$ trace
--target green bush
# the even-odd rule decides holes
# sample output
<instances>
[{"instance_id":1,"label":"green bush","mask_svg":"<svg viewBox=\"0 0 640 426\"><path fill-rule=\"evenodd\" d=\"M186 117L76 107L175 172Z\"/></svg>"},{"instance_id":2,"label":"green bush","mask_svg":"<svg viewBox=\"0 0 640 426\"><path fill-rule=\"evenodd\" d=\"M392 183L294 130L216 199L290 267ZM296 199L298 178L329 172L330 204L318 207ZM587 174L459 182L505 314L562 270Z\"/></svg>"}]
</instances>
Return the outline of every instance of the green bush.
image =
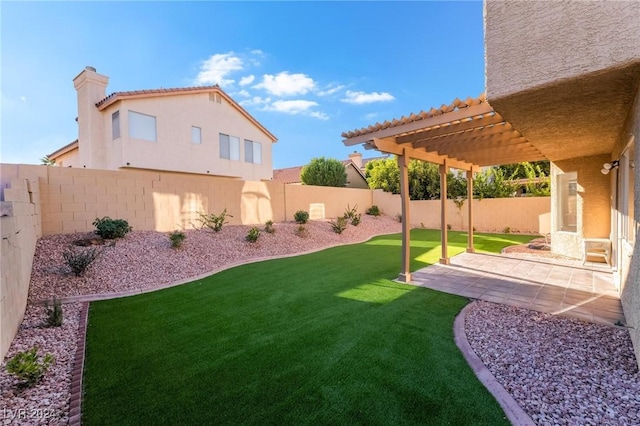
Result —
<instances>
[{"instance_id":1,"label":"green bush","mask_svg":"<svg viewBox=\"0 0 640 426\"><path fill-rule=\"evenodd\" d=\"M331 158L319 157L321 158L313 158L310 163L303 167L300 173L300 178L303 184L308 185L312 185L338 187L344 187L347 183L347 176L344 164L339 160Z\"/></svg>"},{"instance_id":2,"label":"green bush","mask_svg":"<svg viewBox=\"0 0 640 426\"><path fill-rule=\"evenodd\" d=\"M62 306L60 300L54 298L53 306L51 308L48 303L49 302L45 302L45 307L47 316L46 325L49 327L58 327L62 325L63 321L63 313Z\"/></svg>"},{"instance_id":3,"label":"green bush","mask_svg":"<svg viewBox=\"0 0 640 426\"><path fill-rule=\"evenodd\" d=\"M351 220L351 224L354 226L358 226L360 224L361 220L361 215L359 212L358 214L354 216Z\"/></svg>"},{"instance_id":4,"label":"green bush","mask_svg":"<svg viewBox=\"0 0 640 426\"><path fill-rule=\"evenodd\" d=\"M329 222L331 225L332 229L335 233L340 234L346 229L347 225L347 219L344 217L338 217L335 221L331 221Z\"/></svg>"},{"instance_id":5,"label":"green bush","mask_svg":"<svg viewBox=\"0 0 640 426\"><path fill-rule=\"evenodd\" d=\"M303 210L298 210L294 215L294 220L299 224L305 224L308 222L309 218L309 213Z\"/></svg>"},{"instance_id":6,"label":"green bush","mask_svg":"<svg viewBox=\"0 0 640 426\"><path fill-rule=\"evenodd\" d=\"M511 228L507 226L508 227L503 228L503 233L506 234L507 234L511 233Z\"/></svg>"},{"instance_id":7,"label":"green bush","mask_svg":"<svg viewBox=\"0 0 640 426\"><path fill-rule=\"evenodd\" d=\"M63 258L75 276L80 276L84 274L90 265L98 256L101 252L96 248L94 247L86 249L76 249L70 246L63 254Z\"/></svg>"},{"instance_id":8,"label":"green bush","mask_svg":"<svg viewBox=\"0 0 640 426\"><path fill-rule=\"evenodd\" d=\"M8 373L22 380L27 387L33 387L44 375L55 360L54 356L51 354L46 354L41 361L38 357L38 348L35 347L31 349L17 354L8 361L5 368Z\"/></svg>"},{"instance_id":9,"label":"green bush","mask_svg":"<svg viewBox=\"0 0 640 426\"><path fill-rule=\"evenodd\" d=\"M271 234L275 233L275 231L274 224L272 220L266 221L264 231Z\"/></svg>"},{"instance_id":10,"label":"green bush","mask_svg":"<svg viewBox=\"0 0 640 426\"><path fill-rule=\"evenodd\" d=\"M225 219L228 217L233 217L232 215L228 214L225 208L220 215L211 214L207 215L203 213L199 212L197 213L200 215L200 219L197 219L202 223L202 227L206 227L216 232L221 231L223 225L229 222Z\"/></svg>"},{"instance_id":11,"label":"green bush","mask_svg":"<svg viewBox=\"0 0 640 426\"><path fill-rule=\"evenodd\" d=\"M380 215L380 211L377 205L372 205L366 212L366 214L374 216L378 216Z\"/></svg>"},{"instance_id":12,"label":"green bush","mask_svg":"<svg viewBox=\"0 0 640 426\"><path fill-rule=\"evenodd\" d=\"M170 238L172 248L177 249L181 247L183 243L186 238L186 236L184 232L180 230L174 230L173 232L169 233L169 240Z\"/></svg>"},{"instance_id":13,"label":"green bush","mask_svg":"<svg viewBox=\"0 0 640 426\"><path fill-rule=\"evenodd\" d=\"M248 242L255 243L258 239L260 235L260 230L256 227L255 226L250 229L249 230L247 236L245 237Z\"/></svg>"},{"instance_id":14,"label":"green bush","mask_svg":"<svg viewBox=\"0 0 640 426\"><path fill-rule=\"evenodd\" d=\"M92 224L97 228L95 233L105 239L114 239L123 237L132 230L127 221L122 219L112 219L109 217L103 217L102 219L96 218Z\"/></svg>"}]
</instances>

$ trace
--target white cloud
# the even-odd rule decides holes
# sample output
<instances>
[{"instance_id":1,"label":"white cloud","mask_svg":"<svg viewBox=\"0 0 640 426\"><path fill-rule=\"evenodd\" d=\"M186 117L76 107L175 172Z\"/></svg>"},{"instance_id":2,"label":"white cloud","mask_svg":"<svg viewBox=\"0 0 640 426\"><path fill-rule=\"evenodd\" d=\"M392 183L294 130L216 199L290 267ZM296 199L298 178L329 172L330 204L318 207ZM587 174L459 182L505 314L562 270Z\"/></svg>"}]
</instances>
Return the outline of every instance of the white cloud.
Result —
<instances>
[{"instance_id":1,"label":"white cloud","mask_svg":"<svg viewBox=\"0 0 640 426\"><path fill-rule=\"evenodd\" d=\"M343 85L335 85L337 86L332 85L328 85L325 90L321 90L316 93L320 96L326 96L334 94L339 91L346 87Z\"/></svg>"},{"instance_id":2,"label":"white cloud","mask_svg":"<svg viewBox=\"0 0 640 426\"><path fill-rule=\"evenodd\" d=\"M243 69L243 62L241 58L234 54L234 51L222 54L215 54L201 64L200 70L195 80L195 85L218 84L222 86L233 84L234 80L226 78L229 74Z\"/></svg>"},{"instance_id":3,"label":"white cloud","mask_svg":"<svg viewBox=\"0 0 640 426\"><path fill-rule=\"evenodd\" d=\"M250 75L248 76L242 77L239 82L240 87L241 86L245 86L252 83L255 79L255 77L254 75Z\"/></svg>"},{"instance_id":4,"label":"white cloud","mask_svg":"<svg viewBox=\"0 0 640 426\"><path fill-rule=\"evenodd\" d=\"M392 95L386 92L379 93L375 92L368 93L348 90L346 93L346 97L341 101L343 102L353 104L365 104L377 102L383 102L390 101L395 99Z\"/></svg>"},{"instance_id":5,"label":"white cloud","mask_svg":"<svg viewBox=\"0 0 640 426\"><path fill-rule=\"evenodd\" d=\"M289 74L286 70L276 75L264 74L262 82L252 87L255 88L264 89L271 94L277 96L285 96L303 94L307 93L315 88L315 83L313 79L303 74Z\"/></svg>"},{"instance_id":6,"label":"white cloud","mask_svg":"<svg viewBox=\"0 0 640 426\"><path fill-rule=\"evenodd\" d=\"M258 49L254 49L249 52L255 55L261 56L265 54L264 53L262 50Z\"/></svg>"},{"instance_id":7,"label":"white cloud","mask_svg":"<svg viewBox=\"0 0 640 426\"><path fill-rule=\"evenodd\" d=\"M379 113L369 113L364 115L364 119L368 120L372 120L379 115L377 114Z\"/></svg>"},{"instance_id":8,"label":"white cloud","mask_svg":"<svg viewBox=\"0 0 640 426\"><path fill-rule=\"evenodd\" d=\"M328 120L330 117L326 114L327 113L314 111L310 113L309 116L323 120Z\"/></svg>"},{"instance_id":9,"label":"white cloud","mask_svg":"<svg viewBox=\"0 0 640 426\"><path fill-rule=\"evenodd\" d=\"M234 95L236 95L244 97L249 97L251 96L249 92L245 90L241 90L241 91L235 93Z\"/></svg>"},{"instance_id":10,"label":"white cloud","mask_svg":"<svg viewBox=\"0 0 640 426\"><path fill-rule=\"evenodd\" d=\"M244 100L238 103L243 106L256 105L268 104L271 102L271 98L264 98L256 96L251 99Z\"/></svg>"},{"instance_id":11,"label":"white cloud","mask_svg":"<svg viewBox=\"0 0 640 426\"><path fill-rule=\"evenodd\" d=\"M318 105L318 103L313 101L303 100L279 100L272 103L267 109L273 111L281 112L293 115L301 113L306 112L311 108Z\"/></svg>"},{"instance_id":12,"label":"white cloud","mask_svg":"<svg viewBox=\"0 0 640 426\"><path fill-rule=\"evenodd\" d=\"M27 100L28 99L24 96L20 96L20 98L22 102L26 102Z\"/></svg>"}]
</instances>

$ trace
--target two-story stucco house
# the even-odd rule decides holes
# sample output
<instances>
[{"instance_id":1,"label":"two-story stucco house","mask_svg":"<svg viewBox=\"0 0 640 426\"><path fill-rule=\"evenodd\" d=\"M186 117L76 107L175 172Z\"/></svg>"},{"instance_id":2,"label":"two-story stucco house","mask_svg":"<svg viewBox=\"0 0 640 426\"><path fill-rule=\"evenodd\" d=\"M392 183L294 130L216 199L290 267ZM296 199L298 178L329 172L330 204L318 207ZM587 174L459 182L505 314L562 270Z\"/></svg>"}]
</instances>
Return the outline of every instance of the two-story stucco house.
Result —
<instances>
[{"instance_id":1,"label":"two-story stucco house","mask_svg":"<svg viewBox=\"0 0 640 426\"><path fill-rule=\"evenodd\" d=\"M78 100L78 139L47 156L59 166L114 170L123 168L144 169L216 175L252 180L270 180L272 176L272 145L278 139L256 120L218 86L212 86L115 92L107 96L106 89L109 78L96 72L93 67L87 67L73 80Z\"/></svg>"}]
</instances>

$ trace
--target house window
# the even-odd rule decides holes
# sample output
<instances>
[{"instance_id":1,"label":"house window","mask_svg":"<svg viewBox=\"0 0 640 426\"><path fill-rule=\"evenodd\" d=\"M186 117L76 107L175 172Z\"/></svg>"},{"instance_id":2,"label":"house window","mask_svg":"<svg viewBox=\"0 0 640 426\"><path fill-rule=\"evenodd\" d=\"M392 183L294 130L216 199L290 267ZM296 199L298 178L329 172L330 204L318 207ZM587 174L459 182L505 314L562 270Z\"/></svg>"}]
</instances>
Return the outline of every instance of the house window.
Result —
<instances>
[{"instance_id":1,"label":"house window","mask_svg":"<svg viewBox=\"0 0 640 426\"><path fill-rule=\"evenodd\" d=\"M155 142L157 140L156 125L156 117L154 116L138 113L130 110L128 115L129 121L129 136L130 138L146 140Z\"/></svg>"},{"instance_id":2,"label":"house window","mask_svg":"<svg viewBox=\"0 0 640 426\"><path fill-rule=\"evenodd\" d=\"M224 134L220 134L220 158L234 160L238 161L240 158L240 139L237 137Z\"/></svg>"},{"instance_id":3,"label":"house window","mask_svg":"<svg viewBox=\"0 0 640 426\"><path fill-rule=\"evenodd\" d=\"M571 172L557 175L557 187L558 207L557 230L567 232L577 232L577 172Z\"/></svg>"},{"instance_id":4,"label":"house window","mask_svg":"<svg viewBox=\"0 0 640 426\"><path fill-rule=\"evenodd\" d=\"M119 111L115 111L112 115L112 139L116 139L120 137L120 124Z\"/></svg>"},{"instance_id":5,"label":"house window","mask_svg":"<svg viewBox=\"0 0 640 426\"><path fill-rule=\"evenodd\" d=\"M191 129L191 135L192 143L195 144L201 144L202 140L201 139L201 129L200 127L192 126Z\"/></svg>"},{"instance_id":6,"label":"house window","mask_svg":"<svg viewBox=\"0 0 640 426\"><path fill-rule=\"evenodd\" d=\"M248 140L244 140L245 156L245 162L257 164L262 164L262 156L261 143Z\"/></svg>"}]
</instances>

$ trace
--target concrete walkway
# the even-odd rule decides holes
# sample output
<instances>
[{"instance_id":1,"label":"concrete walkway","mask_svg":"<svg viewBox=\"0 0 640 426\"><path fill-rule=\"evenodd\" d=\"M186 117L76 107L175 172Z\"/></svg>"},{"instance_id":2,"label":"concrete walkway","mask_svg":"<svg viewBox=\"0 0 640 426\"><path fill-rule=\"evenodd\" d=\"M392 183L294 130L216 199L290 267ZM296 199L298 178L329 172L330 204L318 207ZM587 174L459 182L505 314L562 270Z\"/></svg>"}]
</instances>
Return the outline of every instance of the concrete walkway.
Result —
<instances>
[{"instance_id":1,"label":"concrete walkway","mask_svg":"<svg viewBox=\"0 0 640 426\"><path fill-rule=\"evenodd\" d=\"M412 284L466 297L577 318L587 321L610 325L620 322L626 324L618 293L613 284L612 272L605 264L589 263L585 265L578 261L559 260L548 258L529 258L473 253L464 253L451 258L451 265L435 264L412 273Z\"/></svg>"}]
</instances>

